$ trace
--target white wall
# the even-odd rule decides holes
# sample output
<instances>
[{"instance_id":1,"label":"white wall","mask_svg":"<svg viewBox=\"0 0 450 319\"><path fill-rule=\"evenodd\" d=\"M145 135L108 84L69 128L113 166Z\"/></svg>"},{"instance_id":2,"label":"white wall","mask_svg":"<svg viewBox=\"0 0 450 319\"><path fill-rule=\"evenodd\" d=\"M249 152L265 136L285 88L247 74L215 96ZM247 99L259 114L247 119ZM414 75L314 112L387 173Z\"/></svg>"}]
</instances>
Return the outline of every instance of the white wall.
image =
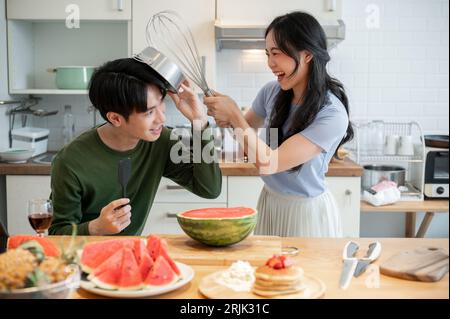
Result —
<instances>
[{"instance_id":1,"label":"white wall","mask_svg":"<svg viewBox=\"0 0 450 319\"><path fill-rule=\"evenodd\" d=\"M448 39L449 33L448 0L344 0L344 20L347 26L346 40L331 52L332 60L329 66L330 73L343 82L346 87L351 103L351 115L353 119L370 119L377 118L395 120L418 120L426 132L448 132L449 128L448 118L449 112L449 56ZM217 66L218 90L230 95L242 106L249 106L260 88L268 81L275 79L266 65L266 58L263 51L258 52L230 50L224 50L218 53ZM380 10L380 29L369 29L365 24L368 15L365 11L369 4L376 4Z\"/></svg>"},{"instance_id":2,"label":"white wall","mask_svg":"<svg viewBox=\"0 0 450 319\"><path fill-rule=\"evenodd\" d=\"M350 99L351 114L352 120L379 119L397 121L418 121L426 133L441 133L448 134L449 126L449 0L344 0L343 19L347 26L346 40L331 52L332 61L329 65L330 73L344 83ZM259 89L267 82L275 79L266 65L265 52L224 50L217 54L217 76L218 90L232 97L242 106L250 106ZM404 214L384 214L366 213L361 215L361 235L368 237L384 236L400 237L404 236ZM427 236L438 237L448 237L448 213L435 216ZM380 11L380 28L368 29L366 22L368 15L366 11L369 4L374 4ZM417 224L421 222L421 216L417 217Z\"/></svg>"}]
</instances>

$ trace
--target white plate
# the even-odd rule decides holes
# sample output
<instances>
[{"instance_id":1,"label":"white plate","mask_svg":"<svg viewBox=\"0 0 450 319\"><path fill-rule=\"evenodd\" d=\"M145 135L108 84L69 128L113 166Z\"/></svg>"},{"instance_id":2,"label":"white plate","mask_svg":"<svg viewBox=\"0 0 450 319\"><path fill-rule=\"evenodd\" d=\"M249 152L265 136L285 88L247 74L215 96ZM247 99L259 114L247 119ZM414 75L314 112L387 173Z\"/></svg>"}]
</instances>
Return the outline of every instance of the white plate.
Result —
<instances>
[{"instance_id":1,"label":"white plate","mask_svg":"<svg viewBox=\"0 0 450 319\"><path fill-rule=\"evenodd\" d=\"M149 297L163 294L177 289L183 286L192 280L194 276L194 270L189 266L182 263L176 262L177 265L180 270L182 278L173 284L160 287L152 287L147 289L135 290L131 291L113 290L108 290L97 287L91 281L81 280L80 287L87 291L100 295L108 297L125 298L138 298Z\"/></svg>"}]
</instances>

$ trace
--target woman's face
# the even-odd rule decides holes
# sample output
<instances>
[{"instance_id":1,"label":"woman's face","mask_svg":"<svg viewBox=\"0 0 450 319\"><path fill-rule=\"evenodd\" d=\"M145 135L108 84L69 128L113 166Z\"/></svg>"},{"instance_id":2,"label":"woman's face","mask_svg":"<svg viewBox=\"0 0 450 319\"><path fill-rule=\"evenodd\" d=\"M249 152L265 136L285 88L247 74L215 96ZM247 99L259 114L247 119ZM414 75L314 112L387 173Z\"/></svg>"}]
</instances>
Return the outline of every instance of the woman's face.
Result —
<instances>
[{"instance_id":1,"label":"woman's face","mask_svg":"<svg viewBox=\"0 0 450 319\"><path fill-rule=\"evenodd\" d=\"M266 54L268 57L268 65L276 77L282 89L286 91L297 87L305 83L308 79L309 61L307 52L303 51L299 52L300 63L297 70L295 60L281 51L278 47L273 36L273 31L270 31L266 38Z\"/></svg>"}]
</instances>

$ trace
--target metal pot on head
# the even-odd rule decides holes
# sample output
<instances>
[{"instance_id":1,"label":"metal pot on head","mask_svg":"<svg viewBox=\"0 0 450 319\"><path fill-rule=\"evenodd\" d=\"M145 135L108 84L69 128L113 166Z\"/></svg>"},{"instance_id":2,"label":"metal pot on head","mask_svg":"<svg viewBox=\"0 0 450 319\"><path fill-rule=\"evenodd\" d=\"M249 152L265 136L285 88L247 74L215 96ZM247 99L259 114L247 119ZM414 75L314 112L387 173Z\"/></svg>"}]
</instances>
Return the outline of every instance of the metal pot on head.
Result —
<instances>
[{"instance_id":1,"label":"metal pot on head","mask_svg":"<svg viewBox=\"0 0 450 319\"><path fill-rule=\"evenodd\" d=\"M400 166L378 165L365 165L363 174L361 182L363 190L369 190L373 186L385 180L396 182L398 186L405 186L406 173L406 169Z\"/></svg>"},{"instance_id":2,"label":"metal pot on head","mask_svg":"<svg viewBox=\"0 0 450 319\"><path fill-rule=\"evenodd\" d=\"M178 65L169 60L166 56L156 49L152 47L148 47L138 54L133 56L134 59L151 67L157 74L166 87L167 90L173 93L177 93L180 87L182 82L186 79L184 75Z\"/></svg>"}]
</instances>

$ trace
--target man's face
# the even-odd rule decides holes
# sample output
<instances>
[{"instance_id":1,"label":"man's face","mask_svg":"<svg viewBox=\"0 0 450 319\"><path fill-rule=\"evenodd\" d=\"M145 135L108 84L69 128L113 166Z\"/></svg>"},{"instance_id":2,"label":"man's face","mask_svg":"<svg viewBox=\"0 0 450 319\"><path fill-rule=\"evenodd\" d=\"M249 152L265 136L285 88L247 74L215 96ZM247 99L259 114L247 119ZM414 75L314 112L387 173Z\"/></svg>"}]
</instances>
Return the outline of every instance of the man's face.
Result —
<instances>
[{"instance_id":1,"label":"man's face","mask_svg":"<svg viewBox=\"0 0 450 319\"><path fill-rule=\"evenodd\" d=\"M156 141L160 136L166 119L165 114L165 105L162 99L162 96L159 90L153 86L148 86L147 101L147 111L142 113L133 112L129 117L125 125L126 131L133 137L151 142Z\"/></svg>"}]
</instances>

